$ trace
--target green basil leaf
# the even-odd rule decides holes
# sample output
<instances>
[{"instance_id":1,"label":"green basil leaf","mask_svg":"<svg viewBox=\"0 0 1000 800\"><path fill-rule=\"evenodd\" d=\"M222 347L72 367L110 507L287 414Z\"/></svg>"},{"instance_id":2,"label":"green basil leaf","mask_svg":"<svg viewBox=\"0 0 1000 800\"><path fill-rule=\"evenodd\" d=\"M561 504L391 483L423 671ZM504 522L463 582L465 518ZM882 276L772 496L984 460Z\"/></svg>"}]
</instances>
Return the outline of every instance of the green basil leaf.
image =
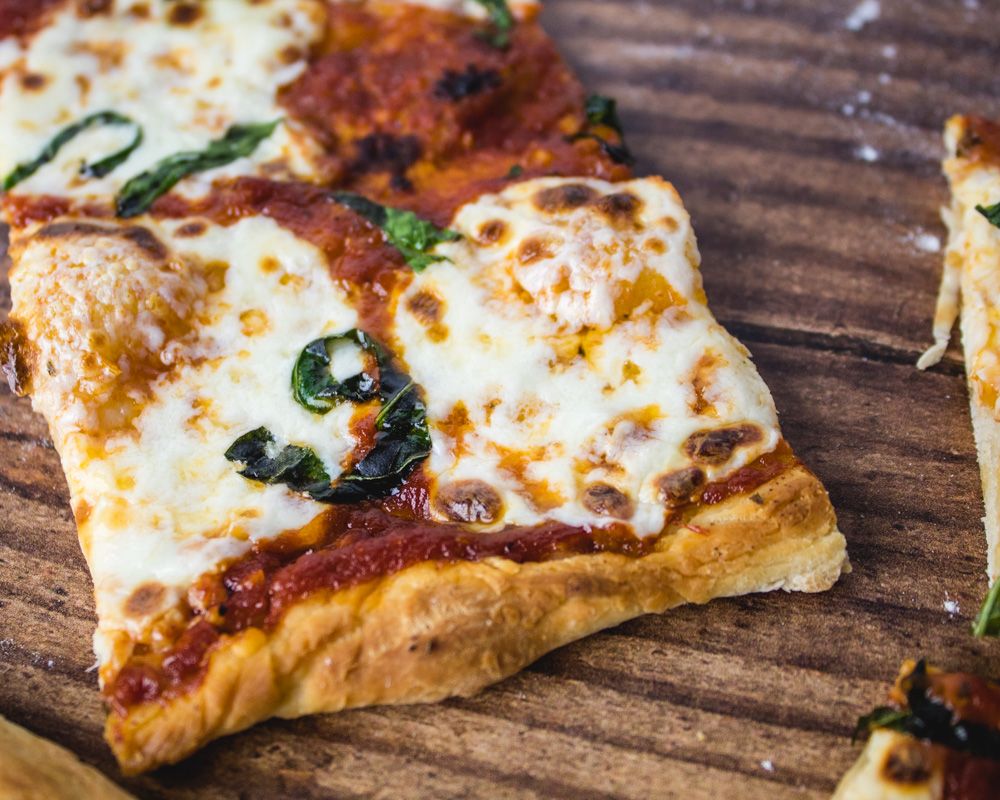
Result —
<instances>
[{"instance_id":1,"label":"green basil leaf","mask_svg":"<svg viewBox=\"0 0 1000 800\"><path fill-rule=\"evenodd\" d=\"M302 351L293 369L292 378L293 396L298 403L314 413L325 414L345 400L357 403L365 402L376 397L378 383L376 377L367 371L363 371L342 381L335 380L330 371L332 351L338 342L351 341L373 356L377 365L384 360L380 346L363 332L353 329L341 334L314 340Z\"/></svg>"},{"instance_id":2,"label":"green basil leaf","mask_svg":"<svg viewBox=\"0 0 1000 800\"><path fill-rule=\"evenodd\" d=\"M260 143L270 136L281 121L280 119L272 122L252 124L232 125L221 138L210 142L204 150L178 152L161 160L150 169L130 179L121 190L116 201L117 216L124 218L133 217L146 211L156 199L167 192L182 179L190 175L226 165L240 158L251 155Z\"/></svg>"},{"instance_id":3,"label":"green basil leaf","mask_svg":"<svg viewBox=\"0 0 1000 800\"><path fill-rule=\"evenodd\" d=\"M499 49L506 49L509 45L511 32L515 24L515 19L508 5L506 0L475 0L486 9L489 15L492 31L484 37L491 45Z\"/></svg>"},{"instance_id":4,"label":"green basil leaf","mask_svg":"<svg viewBox=\"0 0 1000 800\"><path fill-rule=\"evenodd\" d=\"M333 504L352 503L386 496L403 483L415 467L431 453L431 441L424 404L413 380L399 368L384 347L363 331L353 330L315 340L305 347L292 372L292 385L294 398L307 409L322 414L341 401L364 402L377 396L382 406L375 420L376 431L373 449L349 470L332 482L315 453L307 448L290 444L279 450L269 430L259 428L239 438L225 454L228 460L245 464L240 474L250 479L271 483L284 483L294 490L304 492L316 501ZM337 343L347 340L357 344L374 357L378 370L377 379L366 371L338 383L329 372L330 354Z\"/></svg>"},{"instance_id":5,"label":"green basil leaf","mask_svg":"<svg viewBox=\"0 0 1000 800\"><path fill-rule=\"evenodd\" d=\"M101 125L118 126L128 125L135 127L135 133L131 142L124 148L98 161L82 165L79 172L86 177L102 177L108 174L127 159L143 140L143 129L129 117L113 111L107 110L91 114L59 131L34 160L19 164L3 179L2 190L6 191L32 175L43 166L54 159L63 146L85 130Z\"/></svg>"},{"instance_id":6,"label":"green basil leaf","mask_svg":"<svg viewBox=\"0 0 1000 800\"><path fill-rule=\"evenodd\" d=\"M977 637L1000 637L1000 578L993 584L973 624L973 634Z\"/></svg>"},{"instance_id":7,"label":"green basil leaf","mask_svg":"<svg viewBox=\"0 0 1000 800\"><path fill-rule=\"evenodd\" d=\"M421 272L432 263L449 260L444 256L426 252L438 244L458 240L462 236L454 231L440 228L412 212L381 205L355 193L345 192L334 192L330 195L336 202L352 210L382 230L387 242L397 249L414 271Z\"/></svg>"},{"instance_id":8,"label":"green basil leaf","mask_svg":"<svg viewBox=\"0 0 1000 800\"><path fill-rule=\"evenodd\" d=\"M884 728L901 731L905 729L905 724L912 715L908 710L902 710L890 707L878 707L870 713L859 718L850 743L854 744L858 738L866 735L877 729Z\"/></svg>"},{"instance_id":9,"label":"green basil leaf","mask_svg":"<svg viewBox=\"0 0 1000 800\"><path fill-rule=\"evenodd\" d=\"M597 94L593 94L587 97L584 108L587 119L587 126L573 135L566 137L567 141L573 142L585 139L596 141L604 152L614 161L627 166L635 165L635 159L625 142L623 128L617 112L617 104L615 100L609 97ZM617 133L620 140L618 144L610 142L604 137L589 129L596 126L602 126L610 128Z\"/></svg>"},{"instance_id":10,"label":"green basil leaf","mask_svg":"<svg viewBox=\"0 0 1000 800\"><path fill-rule=\"evenodd\" d=\"M245 434L237 439L224 454L227 460L245 465L238 473L249 479L269 484L284 484L294 490L312 494L323 491L330 486L330 478L318 456L309 448L293 445L287 445L279 449L272 433L263 426Z\"/></svg>"},{"instance_id":11,"label":"green basil leaf","mask_svg":"<svg viewBox=\"0 0 1000 800\"><path fill-rule=\"evenodd\" d=\"M990 206L977 205L976 210L980 213L993 225L1000 228L1000 202L999 202Z\"/></svg>"},{"instance_id":12,"label":"green basil leaf","mask_svg":"<svg viewBox=\"0 0 1000 800\"><path fill-rule=\"evenodd\" d=\"M623 136L623 129L617 111L617 102L612 98L598 94L592 94L585 100L585 112L590 125L604 125L611 128L619 134Z\"/></svg>"}]
</instances>

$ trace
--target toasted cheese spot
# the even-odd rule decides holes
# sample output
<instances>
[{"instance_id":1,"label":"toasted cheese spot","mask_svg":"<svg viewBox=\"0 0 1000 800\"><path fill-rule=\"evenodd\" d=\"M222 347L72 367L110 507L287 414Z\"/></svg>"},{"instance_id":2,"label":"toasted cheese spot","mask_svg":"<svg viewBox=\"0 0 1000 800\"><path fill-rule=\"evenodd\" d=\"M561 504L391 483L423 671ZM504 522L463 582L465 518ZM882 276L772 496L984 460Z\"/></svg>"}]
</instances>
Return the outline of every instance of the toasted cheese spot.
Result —
<instances>
[{"instance_id":1,"label":"toasted cheese spot","mask_svg":"<svg viewBox=\"0 0 1000 800\"><path fill-rule=\"evenodd\" d=\"M139 586L131 593L125 603L125 611L126 615L142 619L150 615L159 609L166 595L166 588L159 582L150 581Z\"/></svg>"},{"instance_id":2,"label":"toasted cheese spot","mask_svg":"<svg viewBox=\"0 0 1000 800\"><path fill-rule=\"evenodd\" d=\"M639 217L643 203L634 195L627 192L619 192L604 196L594 202L594 207L614 225L641 228Z\"/></svg>"},{"instance_id":3,"label":"toasted cheese spot","mask_svg":"<svg viewBox=\"0 0 1000 800\"><path fill-rule=\"evenodd\" d=\"M202 15L202 11L199 3L181 2L174 2L167 15L167 19L170 24L181 26L191 25L199 19Z\"/></svg>"},{"instance_id":4,"label":"toasted cheese spot","mask_svg":"<svg viewBox=\"0 0 1000 800\"><path fill-rule=\"evenodd\" d=\"M714 373L725 363L717 353L708 350L699 360L690 378L689 382L692 388L692 398L689 402L689 406L693 414L700 416L707 416L717 418L719 414L714 404L706 398L711 387Z\"/></svg>"},{"instance_id":5,"label":"toasted cheese spot","mask_svg":"<svg viewBox=\"0 0 1000 800\"><path fill-rule=\"evenodd\" d=\"M622 382L624 383L629 382L638 383L641 374L641 368L632 361L628 360L622 365Z\"/></svg>"},{"instance_id":6,"label":"toasted cheese spot","mask_svg":"<svg viewBox=\"0 0 1000 800\"><path fill-rule=\"evenodd\" d=\"M581 503L588 510L595 514L622 520L629 520L635 514L635 505L632 499L616 487L606 483L595 483L587 487L582 494Z\"/></svg>"},{"instance_id":7,"label":"toasted cheese spot","mask_svg":"<svg viewBox=\"0 0 1000 800\"><path fill-rule=\"evenodd\" d=\"M927 748L921 741L906 738L901 740L892 747L886 755L881 770L882 777L889 782L912 788L928 782L932 778L933 768Z\"/></svg>"},{"instance_id":8,"label":"toasted cheese spot","mask_svg":"<svg viewBox=\"0 0 1000 800\"><path fill-rule=\"evenodd\" d=\"M241 330L244 335L250 337L260 335L267 332L270 328L269 320L265 312L259 309L250 309L241 313L239 317L241 324Z\"/></svg>"},{"instance_id":9,"label":"toasted cheese spot","mask_svg":"<svg viewBox=\"0 0 1000 800\"><path fill-rule=\"evenodd\" d=\"M150 15L150 8L148 3L142 2L135 3L128 9L128 13L132 16L138 19L147 19Z\"/></svg>"},{"instance_id":10,"label":"toasted cheese spot","mask_svg":"<svg viewBox=\"0 0 1000 800\"><path fill-rule=\"evenodd\" d=\"M552 259L558 254L561 242L553 238L532 237L525 240L518 249L518 260L523 265L530 265L542 259ZM565 269L560 284L562 290L569 289L566 271Z\"/></svg>"},{"instance_id":11,"label":"toasted cheese spot","mask_svg":"<svg viewBox=\"0 0 1000 800\"><path fill-rule=\"evenodd\" d=\"M182 238L194 238L203 235L207 229L206 224L202 221L197 221L187 222L176 229L175 235Z\"/></svg>"},{"instance_id":12,"label":"toasted cheese spot","mask_svg":"<svg viewBox=\"0 0 1000 800\"><path fill-rule=\"evenodd\" d=\"M696 462L708 465L722 465L732 457L737 448L756 444L763 438L760 428L752 424L743 425L699 431L691 435L685 443L685 452Z\"/></svg>"},{"instance_id":13,"label":"toasted cheese spot","mask_svg":"<svg viewBox=\"0 0 1000 800\"><path fill-rule=\"evenodd\" d=\"M260 270L266 274L272 274L278 272L281 268L281 263L273 256L269 255L262 258L259 263Z\"/></svg>"},{"instance_id":14,"label":"toasted cheese spot","mask_svg":"<svg viewBox=\"0 0 1000 800\"><path fill-rule=\"evenodd\" d=\"M484 246L496 245L502 243L508 234L508 229L505 223L501 220L490 220L482 225L478 230L477 235L477 241Z\"/></svg>"},{"instance_id":15,"label":"toasted cheese spot","mask_svg":"<svg viewBox=\"0 0 1000 800\"><path fill-rule=\"evenodd\" d=\"M683 505L694 499L695 494L706 482L706 477L703 471L697 467L687 467L658 477L655 482L661 502L671 508Z\"/></svg>"},{"instance_id":16,"label":"toasted cheese spot","mask_svg":"<svg viewBox=\"0 0 1000 800\"><path fill-rule=\"evenodd\" d=\"M93 506L85 500L80 499L72 504L72 509L77 526L81 528L85 526L93 511Z\"/></svg>"},{"instance_id":17,"label":"toasted cheese spot","mask_svg":"<svg viewBox=\"0 0 1000 800\"><path fill-rule=\"evenodd\" d=\"M48 78L43 74L39 73L30 72L23 75L20 80L22 88L28 91L37 91L43 89L48 82Z\"/></svg>"},{"instance_id":18,"label":"toasted cheese spot","mask_svg":"<svg viewBox=\"0 0 1000 800\"><path fill-rule=\"evenodd\" d=\"M428 337L433 341L439 342L445 340L448 335L448 328L441 322L444 312L444 302L430 290L424 290L410 297L405 305L427 330Z\"/></svg>"},{"instance_id":19,"label":"toasted cheese spot","mask_svg":"<svg viewBox=\"0 0 1000 800\"><path fill-rule=\"evenodd\" d=\"M592 188L584 184L568 183L570 184L562 184L541 190L533 197L534 204L538 210L551 214L570 211L585 206L597 197L597 192Z\"/></svg>"},{"instance_id":20,"label":"toasted cheese spot","mask_svg":"<svg viewBox=\"0 0 1000 800\"><path fill-rule=\"evenodd\" d=\"M503 502L498 492L484 481L472 479L453 482L439 488L433 502L437 511L453 522L490 524L501 518L503 509Z\"/></svg>"},{"instance_id":21,"label":"toasted cheese spot","mask_svg":"<svg viewBox=\"0 0 1000 800\"><path fill-rule=\"evenodd\" d=\"M676 232L679 228L679 223L672 215L661 218L659 225L667 232L670 233Z\"/></svg>"}]
</instances>

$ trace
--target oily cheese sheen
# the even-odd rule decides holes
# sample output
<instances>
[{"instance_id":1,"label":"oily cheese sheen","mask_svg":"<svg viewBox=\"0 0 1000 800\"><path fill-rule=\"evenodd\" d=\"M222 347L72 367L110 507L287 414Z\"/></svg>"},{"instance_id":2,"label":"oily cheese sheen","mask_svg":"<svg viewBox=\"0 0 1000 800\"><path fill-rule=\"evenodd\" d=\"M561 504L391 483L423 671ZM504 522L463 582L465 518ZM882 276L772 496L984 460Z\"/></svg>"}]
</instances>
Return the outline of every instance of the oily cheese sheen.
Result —
<instances>
[{"instance_id":1,"label":"oily cheese sheen","mask_svg":"<svg viewBox=\"0 0 1000 800\"><path fill-rule=\"evenodd\" d=\"M101 126L82 133L64 146L53 160L14 188L15 194L60 196L83 200L103 199L115 194L127 180L176 152L202 150L209 142L222 136L231 125L268 122L287 116L276 100L278 89L302 74L309 46L323 33L323 7L317 0L274 0L264 3L223 0L194 4L155 0L139 4L126 0L117 0L101 13L80 18L76 3L65 3L24 46L6 39L0 59L0 174L5 177L16 165L33 160L57 132L91 114L110 110L129 118L142 127L143 142L124 162L104 178L81 177L80 165L123 148L133 136L129 126ZM287 118L251 155L188 180L181 187L189 193L203 192L214 178L264 172L280 177L310 177L315 173L316 145Z\"/></svg>"},{"instance_id":2,"label":"oily cheese sheen","mask_svg":"<svg viewBox=\"0 0 1000 800\"><path fill-rule=\"evenodd\" d=\"M493 513L478 510L475 522L528 525L550 518L578 527L626 521L640 537L661 532L666 516L661 479L695 467L713 481L774 449L780 437L773 401L743 347L724 331L707 309L698 268L698 253L688 215L672 185L651 177L614 185L598 180L543 179L515 184L500 195L485 196L459 210L452 226L465 238L436 250L451 259L417 275L398 304L396 334L413 378L425 387L432 424L438 423L430 466L446 499L434 505L439 516L461 518L461 491L449 485L468 486L472 494L464 506L476 506L487 482ZM756 435L728 457L696 464L684 446L699 430L749 426Z\"/></svg>"}]
</instances>

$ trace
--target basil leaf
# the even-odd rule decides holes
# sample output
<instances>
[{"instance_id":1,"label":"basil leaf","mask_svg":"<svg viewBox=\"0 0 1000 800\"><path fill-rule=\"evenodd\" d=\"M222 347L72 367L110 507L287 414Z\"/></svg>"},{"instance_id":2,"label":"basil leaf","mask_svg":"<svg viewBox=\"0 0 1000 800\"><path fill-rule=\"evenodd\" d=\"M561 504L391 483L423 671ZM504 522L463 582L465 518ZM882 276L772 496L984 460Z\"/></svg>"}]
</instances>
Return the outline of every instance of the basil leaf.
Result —
<instances>
[{"instance_id":1,"label":"basil leaf","mask_svg":"<svg viewBox=\"0 0 1000 800\"><path fill-rule=\"evenodd\" d=\"M585 139L590 139L598 142L604 152L615 162L628 166L633 166L635 163L635 158L624 143L617 145L610 142L598 135L590 132L581 132L567 138L570 142Z\"/></svg>"},{"instance_id":2,"label":"basil leaf","mask_svg":"<svg viewBox=\"0 0 1000 800\"><path fill-rule=\"evenodd\" d=\"M598 94L592 94L585 100L585 112L590 125L604 125L611 128L621 136L623 135L623 129L617 113L617 104L615 99Z\"/></svg>"},{"instance_id":3,"label":"basil leaf","mask_svg":"<svg viewBox=\"0 0 1000 800\"><path fill-rule=\"evenodd\" d=\"M615 100L609 97L597 94L593 94L587 97L584 108L587 119L587 127L566 138L568 142L573 142L585 139L596 141L604 152L614 161L627 166L635 165L635 160L624 140L623 128L617 112L617 104ZM616 145L588 128L602 126L612 129L618 135L620 142Z\"/></svg>"},{"instance_id":4,"label":"basil leaf","mask_svg":"<svg viewBox=\"0 0 1000 800\"><path fill-rule=\"evenodd\" d=\"M515 24L515 20L506 0L475 0L486 9L489 15L492 31L483 37L493 46L499 49L506 49L509 45L511 32Z\"/></svg>"},{"instance_id":5,"label":"basil leaf","mask_svg":"<svg viewBox=\"0 0 1000 800\"><path fill-rule=\"evenodd\" d=\"M342 381L335 380L330 371L332 351L338 342L351 341L373 356L377 364L384 360L380 346L362 331L353 329L344 333L315 340L305 347L297 360L292 373L293 396L298 403L314 413L325 414L345 400L358 403L373 399L377 393L377 380L371 373L363 371Z\"/></svg>"},{"instance_id":6,"label":"basil leaf","mask_svg":"<svg viewBox=\"0 0 1000 800\"><path fill-rule=\"evenodd\" d=\"M278 450L273 434L263 426L245 434L237 439L224 454L227 460L244 464L239 474L249 479L269 484L283 483L293 490L304 492L311 495L324 490L330 486L330 478L318 456L309 448L289 444Z\"/></svg>"},{"instance_id":7,"label":"basil leaf","mask_svg":"<svg viewBox=\"0 0 1000 800\"><path fill-rule=\"evenodd\" d=\"M83 164L79 170L81 174L87 177L102 177L108 174L127 159L143 140L143 129L129 117L109 110L91 114L59 131L34 160L19 164L4 178L1 189L5 192L32 175L43 166L54 159L63 146L84 131L90 128L103 125L116 126L128 125L135 127L135 133L131 142L124 148L96 162Z\"/></svg>"},{"instance_id":8,"label":"basil leaf","mask_svg":"<svg viewBox=\"0 0 1000 800\"><path fill-rule=\"evenodd\" d=\"M414 271L421 272L432 263L449 260L444 256L431 254L426 251L441 243L461 239L460 233L447 229L441 229L412 212L381 205L358 194L347 192L334 192L330 195L334 201L352 210L382 230L387 242L397 249Z\"/></svg>"},{"instance_id":9,"label":"basil leaf","mask_svg":"<svg viewBox=\"0 0 1000 800\"><path fill-rule=\"evenodd\" d=\"M281 120L271 122L231 126L221 138L210 142L204 150L178 152L161 160L150 169L130 179L121 190L116 201L117 216L124 218L133 217L146 211L156 199L168 191L181 180L189 175L223 166L243 157L251 155L260 143L271 135Z\"/></svg>"},{"instance_id":10,"label":"basil leaf","mask_svg":"<svg viewBox=\"0 0 1000 800\"><path fill-rule=\"evenodd\" d=\"M925 661L921 660L902 684L909 683L906 693L907 708L901 710L883 706L858 720L855 736L881 728L895 730L972 756L1000 761L1000 730L984 724L965 721L957 718L953 709L932 694Z\"/></svg>"},{"instance_id":11,"label":"basil leaf","mask_svg":"<svg viewBox=\"0 0 1000 800\"><path fill-rule=\"evenodd\" d=\"M908 710L902 710L890 707L878 707L870 713L859 718L851 739L853 745L859 737L866 735L877 729L884 728L901 731L905 730L904 726L912 715Z\"/></svg>"},{"instance_id":12,"label":"basil leaf","mask_svg":"<svg viewBox=\"0 0 1000 800\"><path fill-rule=\"evenodd\" d=\"M976 210L980 213L993 225L1000 228L1000 201L990 206L977 205Z\"/></svg>"},{"instance_id":13,"label":"basil leaf","mask_svg":"<svg viewBox=\"0 0 1000 800\"><path fill-rule=\"evenodd\" d=\"M250 479L270 483L284 483L294 490L304 492L316 501L333 504L352 503L386 496L405 481L416 465L431 453L431 441L424 404L413 380L397 366L384 347L363 331L354 330L318 339L307 345L292 372L293 396L304 408L323 414L342 401L364 402L377 396L383 405L375 419L376 434L372 450L349 470L332 482L315 452L302 446L288 445L279 450L267 428L259 428L239 438L226 452L226 459L245 464L240 474ZM365 372L339 383L329 373L330 354L337 343L346 340L356 343L373 356L378 368L378 380Z\"/></svg>"},{"instance_id":14,"label":"basil leaf","mask_svg":"<svg viewBox=\"0 0 1000 800\"><path fill-rule=\"evenodd\" d=\"M977 637L1000 637L1000 578L994 582L973 624L973 634Z\"/></svg>"}]
</instances>

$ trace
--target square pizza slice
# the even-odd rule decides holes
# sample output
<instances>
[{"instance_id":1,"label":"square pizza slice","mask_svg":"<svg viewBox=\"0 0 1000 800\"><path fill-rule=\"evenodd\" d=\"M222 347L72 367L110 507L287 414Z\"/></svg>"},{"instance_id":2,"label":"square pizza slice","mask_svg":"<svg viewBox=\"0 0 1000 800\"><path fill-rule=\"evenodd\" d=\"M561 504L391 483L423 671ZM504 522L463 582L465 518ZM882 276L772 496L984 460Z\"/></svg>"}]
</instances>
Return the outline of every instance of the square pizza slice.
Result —
<instances>
[{"instance_id":1,"label":"square pizza slice","mask_svg":"<svg viewBox=\"0 0 1000 800\"><path fill-rule=\"evenodd\" d=\"M692 224L673 186L659 178L630 179L613 104L584 98L523 7L517 17L484 19L475 2L438 7L273 0L256 4L265 74L249 81L263 96L220 100L211 115L167 115L151 137L146 100L128 105L130 78L113 63L89 83L114 113L76 131L32 170L31 147L20 144L3 168L23 172L2 200L11 235L13 311L0 340L10 382L46 417L64 467L83 550L94 578L100 682L109 706L106 738L127 773L180 760L208 741L267 718L466 695L509 675L555 647L643 613L755 591L828 589L847 567L845 544L823 486L784 443L771 397L743 347L716 322L706 304ZM190 46L250 40L254 14L216 17L236 1L197 4L174 44L176 3L146 4L150 36L180 59ZM19 93L38 42L65 24L67 37L96 24L120 32L132 5L81 20L72 6L53 11L4 77L0 100L28 121L34 113ZM183 149L168 153L160 134L185 136ZM230 67L222 65L218 89L226 99ZM487 122L507 127L502 140L491 139ZM379 130L380 119L399 120L392 134Z\"/></svg>"}]
</instances>

